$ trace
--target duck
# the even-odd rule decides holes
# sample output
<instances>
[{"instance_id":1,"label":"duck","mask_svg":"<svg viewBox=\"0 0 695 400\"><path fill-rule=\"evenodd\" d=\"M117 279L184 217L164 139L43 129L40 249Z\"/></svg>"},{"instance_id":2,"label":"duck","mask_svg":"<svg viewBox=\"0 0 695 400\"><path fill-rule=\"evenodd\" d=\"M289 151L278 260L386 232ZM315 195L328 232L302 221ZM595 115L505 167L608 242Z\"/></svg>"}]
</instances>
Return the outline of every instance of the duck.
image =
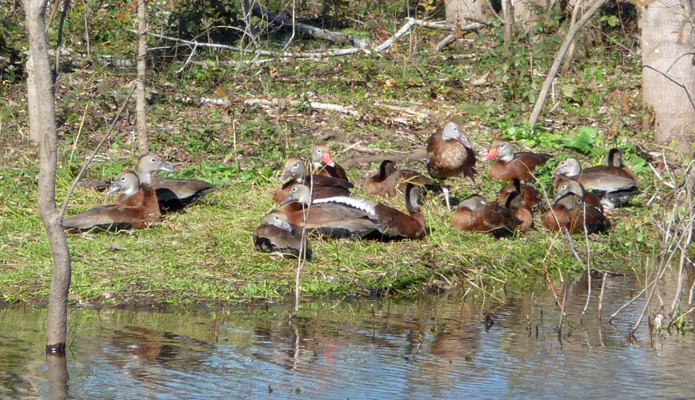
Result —
<instances>
[{"instance_id":1,"label":"duck","mask_svg":"<svg viewBox=\"0 0 695 400\"><path fill-rule=\"evenodd\" d=\"M332 177L349 181L346 173L343 167L333 161L330 155L330 152L328 147L324 145L317 145L312 149L311 158L311 163L313 170L313 174Z\"/></svg>"},{"instance_id":2,"label":"duck","mask_svg":"<svg viewBox=\"0 0 695 400\"><path fill-rule=\"evenodd\" d=\"M280 203L281 207L278 211L286 217L289 223L302 227L305 226L310 233L316 233L335 238L363 238L367 239L380 238L386 227L378 223L374 208L374 203L368 200L340 197L312 200L311 190L306 185L294 185L287 197Z\"/></svg>"},{"instance_id":3,"label":"duck","mask_svg":"<svg viewBox=\"0 0 695 400\"><path fill-rule=\"evenodd\" d=\"M513 235L516 229L522 222L512 211L499 205L495 202L489 203L481 195L474 195L459 203L457 211L454 214L451 221L452 228L467 231L474 231L488 233L492 234L496 238L509 237Z\"/></svg>"},{"instance_id":4,"label":"duck","mask_svg":"<svg viewBox=\"0 0 695 400\"><path fill-rule=\"evenodd\" d=\"M553 157L547 154L527 152L516 152L511 142L504 140L499 140L494 142L488 154L484 157L484 161L492 160L493 158L500 157L500 159L493 164L488 171L488 178L509 181L515 178L525 182L535 181L534 173L537 167L544 165Z\"/></svg>"},{"instance_id":5,"label":"duck","mask_svg":"<svg viewBox=\"0 0 695 400\"><path fill-rule=\"evenodd\" d=\"M429 175L434 179L440 181L463 173L474 181L474 177L477 172L474 168L476 160L470 143L467 137L462 134L464 125L462 120L458 117L453 117L443 128L432 134L428 140L427 146L428 162L427 166ZM442 185L442 190L444 194L448 210L451 211L449 192L449 187Z\"/></svg>"},{"instance_id":6,"label":"duck","mask_svg":"<svg viewBox=\"0 0 695 400\"><path fill-rule=\"evenodd\" d=\"M161 214L155 191L151 184L151 172L160 171L177 172L174 168L168 165L155 155L146 155L139 158L137 175L132 171L124 171L116 178L116 184L127 181L132 183L137 179L142 195L142 199L137 205L129 206L115 204L111 205L96 207L84 213L64 218L63 223L64 228L70 233L74 233L92 231L141 229L159 221ZM110 188L108 192L115 193L117 189ZM121 180L124 176L126 180Z\"/></svg>"},{"instance_id":7,"label":"duck","mask_svg":"<svg viewBox=\"0 0 695 400\"><path fill-rule=\"evenodd\" d=\"M404 169L397 169L396 163L390 160L383 160L377 173L364 180L362 187L363 191L367 194L388 197L396 197L400 192L404 192L408 183L424 187L429 191L436 192L441 191L441 187L431 179L415 171Z\"/></svg>"},{"instance_id":8,"label":"duck","mask_svg":"<svg viewBox=\"0 0 695 400\"><path fill-rule=\"evenodd\" d=\"M512 178L511 182L500 189L497 199L498 204L506 204L508 196L514 193L519 194L524 204L530 208L535 207L540 204L541 196L539 191L532 186L526 184L522 184L518 178Z\"/></svg>"},{"instance_id":9,"label":"duck","mask_svg":"<svg viewBox=\"0 0 695 400\"><path fill-rule=\"evenodd\" d=\"M624 165L621 151L615 147L609 150L606 160L606 165L589 167L584 169L584 172L596 172L605 173L635 180L635 175Z\"/></svg>"},{"instance_id":10,"label":"duck","mask_svg":"<svg viewBox=\"0 0 695 400\"><path fill-rule=\"evenodd\" d=\"M422 200L420 187L408 182L404 191L404 196L406 208L409 214L405 214L399 210L378 202L374 208L378 223L386 226L386 231L382 232L389 240L412 239L421 239L425 236L426 230L425 218L421 210Z\"/></svg>"},{"instance_id":11,"label":"duck","mask_svg":"<svg viewBox=\"0 0 695 400\"><path fill-rule=\"evenodd\" d=\"M273 201L280 204L287 196L294 185L301 184L311 187L313 183L314 198L324 198L340 196L350 196L350 189L354 188L355 185L346 180L322 175L307 175L306 167L303 160L298 157L289 157L285 164L284 172L280 179L284 181L290 178L293 178L285 183L273 194Z\"/></svg>"},{"instance_id":12,"label":"duck","mask_svg":"<svg viewBox=\"0 0 695 400\"><path fill-rule=\"evenodd\" d=\"M605 232L610 228L610 221L597 209L586 204L579 194L567 193L555 202L551 208L544 216L544 227L551 231L558 231L566 229L572 234L585 232L590 234Z\"/></svg>"},{"instance_id":13,"label":"duck","mask_svg":"<svg viewBox=\"0 0 695 400\"><path fill-rule=\"evenodd\" d=\"M512 211L514 214L521 222L516 228L517 231L526 232L533 228L534 222L532 207L527 204L518 192L514 191L509 194L506 198L504 207Z\"/></svg>"},{"instance_id":14,"label":"duck","mask_svg":"<svg viewBox=\"0 0 695 400\"><path fill-rule=\"evenodd\" d=\"M210 183L206 181L198 179L155 178L153 178L152 185L155 190L160 206L162 213L172 212L181 210L191 203L203 197L220 189L215 187Z\"/></svg>"},{"instance_id":15,"label":"duck","mask_svg":"<svg viewBox=\"0 0 695 400\"><path fill-rule=\"evenodd\" d=\"M582 198L586 204L597 209L603 213L604 211L600 197L595 194L596 193L586 191L583 185L577 181L570 179L563 179L562 182L558 188L558 192L556 197L555 202L565 195L569 193L575 194Z\"/></svg>"},{"instance_id":16,"label":"duck","mask_svg":"<svg viewBox=\"0 0 695 400\"><path fill-rule=\"evenodd\" d=\"M638 190L637 182L633 179L600 172L584 172L581 165L577 159L573 158L569 158L559 163L555 175L556 177L555 184L557 188L561 183L560 177L565 177L577 181L583 185L585 189L591 190L601 198L601 203L605 209L609 210L627 203L632 197L641 194Z\"/></svg>"},{"instance_id":17,"label":"duck","mask_svg":"<svg viewBox=\"0 0 695 400\"><path fill-rule=\"evenodd\" d=\"M152 178L152 186L156 193L160 208L162 214L181 210L187 205L200 198L219 189L204 180L194 179ZM120 191L119 196L115 199L114 203L118 205L133 206L138 204L142 201L143 195L139 188L139 185L135 185L131 175L126 174L120 176L106 193L107 195L116 193ZM167 172L176 171L173 168Z\"/></svg>"},{"instance_id":18,"label":"duck","mask_svg":"<svg viewBox=\"0 0 695 400\"><path fill-rule=\"evenodd\" d=\"M263 216L260 226L254 230L253 235L254 246L257 250L269 253L277 253L291 255L297 258L303 257L307 260L311 260L312 254L311 250L308 246L308 240L302 241L302 228L289 223L286 216L277 210L275 210Z\"/></svg>"}]
</instances>

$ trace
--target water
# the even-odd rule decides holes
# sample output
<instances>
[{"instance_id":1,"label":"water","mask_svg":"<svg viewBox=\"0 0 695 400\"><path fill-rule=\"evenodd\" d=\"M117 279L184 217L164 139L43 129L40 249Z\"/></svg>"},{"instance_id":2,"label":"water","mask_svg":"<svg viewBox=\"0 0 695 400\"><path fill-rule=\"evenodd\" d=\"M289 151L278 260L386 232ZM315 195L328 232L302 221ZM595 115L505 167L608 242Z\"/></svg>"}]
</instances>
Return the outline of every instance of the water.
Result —
<instances>
[{"instance_id":1,"label":"water","mask_svg":"<svg viewBox=\"0 0 695 400\"><path fill-rule=\"evenodd\" d=\"M292 306L280 305L227 312L170 313L115 310L75 310L70 314L67 368L69 375L68 398L79 399L353 399L558 398L614 398L691 398L695 388L691 370L695 344L695 334L650 336L646 326L638 331L636 342L628 334L644 303L639 302L627 309L612 325L597 323L598 284L593 286L592 301L581 325L579 321L587 296L586 281L571 285L566 308L568 325L563 328L562 341L557 338L559 311L549 290L534 294L509 291L504 297L480 296L463 298L463 293L398 300L315 301L304 304L299 318L292 324L287 322ZM21 308L0 311L0 399L51 398L44 351L46 311ZM612 278L607 284L603 304L605 316L627 301L637 283L624 278ZM486 322L486 314L495 322L491 327Z\"/></svg>"}]
</instances>

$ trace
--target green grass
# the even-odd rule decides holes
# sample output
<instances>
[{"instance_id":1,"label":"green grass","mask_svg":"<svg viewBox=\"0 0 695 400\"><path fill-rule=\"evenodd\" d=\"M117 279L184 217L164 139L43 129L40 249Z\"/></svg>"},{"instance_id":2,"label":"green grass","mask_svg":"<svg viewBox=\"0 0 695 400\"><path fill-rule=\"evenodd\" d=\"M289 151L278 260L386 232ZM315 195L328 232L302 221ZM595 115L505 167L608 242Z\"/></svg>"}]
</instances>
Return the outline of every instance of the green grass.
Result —
<instances>
[{"instance_id":1,"label":"green grass","mask_svg":"<svg viewBox=\"0 0 695 400\"><path fill-rule=\"evenodd\" d=\"M640 132L644 111L640 108L640 67L618 51L577 51L576 71L559 78L555 103L549 98L542 123L532 135L525 123L543 78L530 72L532 67L545 72L555 50L552 39L535 47L521 39L515 44L519 57L507 61L500 51L501 27L483 29L471 42L455 43L441 55L477 53L477 60L457 62L427 52L444 36L439 32L420 28L412 31L419 50L412 53L407 38L381 57L362 55L320 60L274 60L256 65L238 63L240 55L199 51L196 61L207 61L178 75L171 72L181 67L160 65L149 75L148 90L157 93L148 109L151 149L175 163L182 176L209 180L222 189L155 226L133 233L69 235L73 264L71 301L76 304L130 304L219 305L238 302L281 299L294 293L296 261L254 251L251 234L263 215L274 208L271 198L286 155L306 155L321 135L332 134L329 143L338 162L353 158L411 152L423 148L427 137L455 112L468 120L466 133L480 155L496 138L507 137L523 145L561 157L578 156L585 164L602 162L603 155L612 145L623 149L646 195L610 216L613 224L610 235L591 238L592 261L602 269L631 270L634 259L660 251L653 220L659 204L645 205L655 186L650 169L645 166L646 152L652 148L649 134ZM450 230L450 215L438 196L426 200L425 213L431 232L422 242L379 243L311 238L315 260L306 264L301 276L304 296L397 295L471 288L485 295L512 283L534 289L570 270L581 273L564 237L546 232L537 222L537 229L510 240L497 240L484 235ZM19 82L3 87L3 95L16 101L0 103L0 141L4 150L0 158L0 298L8 302L46 300L51 276L50 251L36 207L38 156L34 144L29 141L24 86ZM58 99L59 143L58 202L62 200L83 161L103 135L125 94L134 72L101 67L60 74ZM88 177L112 177L125 168L132 168L137 158L133 119L122 119L99 159L89 167ZM301 100L309 96L321 102L354 106L361 118L292 106L273 108L244 106L242 100L252 98ZM485 164L479 160L477 186L461 178L451 180L457 198L482 191L491 201L501 185L484 177ZM78 188L70 201L69 215L112 201L98 193ZM383 15L352 27L376 38L382 28L374 20L385 19L392 32L402 23L393 19L393 10L383 10ZM114 38L105 30L102 43L94 38L92 54L108 54L129 38ZM232 102L226 107L198 104L201 97L217 98L221 87ZM356 185L377 166L358 165L347 172ZM425 161L413 161L407 167L425 172ZM549 188L553 162L540 180ZM295 45L308 50L318 44L304 39ZM575 236L578 253L585 255L585 241ZM593 46L588 38L580 37L578 46ZM371 153L345 149L355 144ZM537 63L531 66L527 56L532 52ZM413 117L407 110L424 114L425 118ZM390 203L403 210L402 199ZM485 77L483 86L470 83Z\"/></svg>"}]
</instances>

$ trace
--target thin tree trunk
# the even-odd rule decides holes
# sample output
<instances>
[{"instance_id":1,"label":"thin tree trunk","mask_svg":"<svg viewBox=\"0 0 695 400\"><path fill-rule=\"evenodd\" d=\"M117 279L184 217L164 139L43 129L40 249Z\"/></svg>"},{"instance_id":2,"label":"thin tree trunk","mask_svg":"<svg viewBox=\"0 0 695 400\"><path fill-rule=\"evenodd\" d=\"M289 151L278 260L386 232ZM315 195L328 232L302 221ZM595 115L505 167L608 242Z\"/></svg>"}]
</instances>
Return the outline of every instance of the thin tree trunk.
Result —
<instances>
[{"instance_id":1,"label":"thin tree trunk","mask_svg":"<svg viewBox=\"0 0 695 400\"><path fill-rule=\"evenodd\" d=\"M147 131L147 121L146 117L147 113L146 94L146 72L147 50L147 27L146 4L146 0L138 0L138 39L137 79L138 83L136 94L137 121L138 141L138 149L141 156L149 153L149 139Z\"/></svg>"},{"instance_id":2,"label":"thin tree trunk","mask_svg":"<svg viewBox=\"0 0 695 400\"><path fill-rule=\"evenodd\" d=\"M502 0L502 7L504 16L505 30L505 35L504 39L505 47L505 52L507 57L511 57L513 54L512 39L513 41L514 26L515 22L514 7L512 0Z\"/></svg>"},{"instance_id":3,"label":"thin tree trunk","mask_svg":"<svg viewBox=\"0 0 695 400\"><path fill-rule=\"evenodd\" d=\"M45 31L45 13L47 0L24 0L27 29L30 42L30 58L27 63L28 79L28 99L31 137L39 140L40 167L39 180L38 207L52 249L53 273L50 289L49 298L46 351L50 355L65 356L67 329L67 317L68 295L71 277L71 264L69 248L66 235L62 225L62 216L56 208L55 190L57 163L57 144L55 114L55 104Z\"/></svg>"}]
</instances>

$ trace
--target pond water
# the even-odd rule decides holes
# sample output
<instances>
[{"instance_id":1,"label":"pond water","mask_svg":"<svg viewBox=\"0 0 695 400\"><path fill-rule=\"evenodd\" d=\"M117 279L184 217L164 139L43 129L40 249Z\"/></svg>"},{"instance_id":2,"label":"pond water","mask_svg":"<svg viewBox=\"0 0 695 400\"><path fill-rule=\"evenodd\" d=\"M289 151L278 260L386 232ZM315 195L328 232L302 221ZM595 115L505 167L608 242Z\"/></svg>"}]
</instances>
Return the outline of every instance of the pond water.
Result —
<instances>
[{"instance_id":1,"label":"pond water","mask_svg":"<svg viewBox=\"0 0 695 400\"><path fill-rule=\"evenodd\" d=\"M579 319L587 297L587 282L578 282L569 287L566 305L567 322L558 340L559 310L549 290L537 294L509 291L502 297L458 294L424 296L416 299L307 301L293 324L288 322L291 305L277 305L222 312L170 312L110 310L73 310L69 320L67 399L351 399L558 398L691 398L695 392L692 363L695 347L695 334L663 335L651 340L646 322L632 341L628 334L644 303L637 302L617 318L613 325L597 323L598 284L593 284L592 301L581 325ZM62 398L50 388L44 351L46 311L17 308L0 311L0 399ZM628 299L637 283L621 276L608 279L602 307L607 316Z\"/></svg>"}]
</instances>

